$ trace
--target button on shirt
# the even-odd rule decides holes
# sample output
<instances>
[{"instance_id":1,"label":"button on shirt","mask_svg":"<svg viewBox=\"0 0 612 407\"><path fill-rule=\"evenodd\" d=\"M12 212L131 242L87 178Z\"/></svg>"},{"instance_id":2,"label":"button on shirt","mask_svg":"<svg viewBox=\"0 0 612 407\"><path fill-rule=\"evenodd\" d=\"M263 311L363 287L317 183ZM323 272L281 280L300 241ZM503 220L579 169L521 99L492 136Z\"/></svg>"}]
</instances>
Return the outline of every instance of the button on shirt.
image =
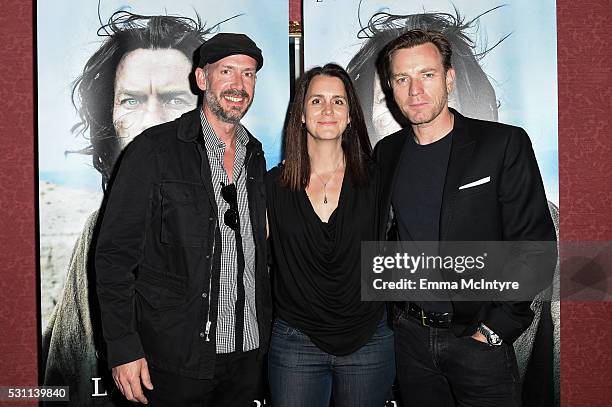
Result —
<instances>
[{"instance_id":1,"label":"button on shirt","mask_svg":"<svg viewBox=\"0 0 612 407\"><path fill-rule=\"evenodd\" d=\"M228 353L236 351L235 346L235 329L236 325L235 308L237 297L237 272L238 268L235 232L223 222L225 211L231 208L221 195L222 182L224 186L230 183L223 165L226 146L217 136L207 120L201 109L200 114L206 150L211 170L212 183L218 210L218 225L221 235L221 255L220 288L218 304L218 314L216 332L216 353ZM236 185L239 217L245 263L243 284L245 293L244 322L244 340L242 352L259 348L259 335L255 303L255 247L253 237L248 204L246 183L247 179L247 172L245 168L246 148L249 139L246 130L239 123L236 127L236 136L235 157L233 169L233 180Z\"/></svg>"}]
</instances>

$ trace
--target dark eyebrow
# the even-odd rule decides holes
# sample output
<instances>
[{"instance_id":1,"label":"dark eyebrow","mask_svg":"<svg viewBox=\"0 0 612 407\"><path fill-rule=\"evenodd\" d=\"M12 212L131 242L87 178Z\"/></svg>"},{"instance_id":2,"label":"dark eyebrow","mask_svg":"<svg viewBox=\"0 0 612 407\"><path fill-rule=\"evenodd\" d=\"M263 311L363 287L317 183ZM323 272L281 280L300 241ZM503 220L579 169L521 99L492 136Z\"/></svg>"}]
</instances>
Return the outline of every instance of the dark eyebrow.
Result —
<instances>
[{"instance_id":1,"label":"dark eyebrow","mask_svg":"<svg viewBox=\"0 0 612 407\"><path fill-rule=\"evenodd\" d=\"M162 97L167 98L171 98L183 96L189 96L194 95L190 92L184 91L168 91L166 92L161 92L158 94Z\"/></svg>"},{"instance_id":2,"label":"dark eyebrow","mask_svg":"<svg viewBox=\"0 0 612 407\"><path fill-rule=\"evenodd\" d=\"M341 98L346 100L347 98L345 96L339 95L332 95L332 98ZM310 96L310 98L315 97L325 98L324 97L324 95L320 94L314 94Z\"/></svg>"},{"instance_id":3,"label":"dark eyebrow","mask_svg":"<svg viewBox=\"0 0 612 407\"><path fill-rule=\"evenodd\" d=\"M193 95L191 92L182 90L170 90L164 91L158 93L159 96L168 98L169 97L188 96ZM124 95L134 97L138 97L145 98L149 96L149 92L143 92L126 89L120 88L117 93L119 95Z\"/></svg>"},{"instance_id":4,"label":"dark eyebrow","mask_svg":"<svg viewBox=\"0 0 612 407\"><path fill-rule=\"evenodd\" d=\"M119 88L116 93L119 94L123 94L131 96L145 96L148 94L145 92L137 91L124 88Z\"/></svg>"},{"instance_id":5,"label":"dark eyebrow","mask_svg":"<svg viewBox=\"0 0 612 407\"><path fill-rule=\"evenodd\" d=\"M424 68L418 71L419 73L432 72L437 72L439 71L435 68L431 67L426 67L428 68ZM392 75L393 78L397 78L401 76L411 76L407 73L403 72L400 72Z\"/></svg>"},{"instance_id":6,"label":"dark eyebrow","mask_svg":"<svg viewBox=\"0 0 612 407\"><path fill-rule=\"evenodd\" d=\"M124 89L119 89L116 94L114 98L119 97L125 97L137 99L141 101L143 101L147 100L149 96L148 93L144 92L135 91Z\"/></svg>"},{"instance_id":7,"label":"dark eyebrow","mask_svg":"<svg viewBox=\"0 0 612 407\"><path fill-rule=\"evenodd\" d=\"M229 69L233 69L231 70L238 69L238 67L231 65L223 65L222 68ZM242 72L249 71L256 71L256 68L247 67L247 68L242 69Z\"/></svg>"}]
</instances>

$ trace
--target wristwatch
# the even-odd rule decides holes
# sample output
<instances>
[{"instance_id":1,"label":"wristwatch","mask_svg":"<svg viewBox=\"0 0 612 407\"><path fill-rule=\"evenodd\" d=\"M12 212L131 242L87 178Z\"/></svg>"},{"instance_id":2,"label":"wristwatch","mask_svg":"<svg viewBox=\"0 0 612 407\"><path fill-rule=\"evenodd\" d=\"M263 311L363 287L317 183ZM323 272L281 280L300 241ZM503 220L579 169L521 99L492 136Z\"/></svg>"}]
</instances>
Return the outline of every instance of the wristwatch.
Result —
<instances>
[{"instance_id":1,"label":"wristwatch","mask_svg":"<svg viewBox=\"0 0 612 407\"><path fill-rule=\"evenodd\" d=\"M497 346L502 345L503 341L500 336L495 333L494 331L489 328L483 323L481 322L478 326L477 330L486 337L487 341L487 343L491 346Z\"/></svg>"}]
</instances>

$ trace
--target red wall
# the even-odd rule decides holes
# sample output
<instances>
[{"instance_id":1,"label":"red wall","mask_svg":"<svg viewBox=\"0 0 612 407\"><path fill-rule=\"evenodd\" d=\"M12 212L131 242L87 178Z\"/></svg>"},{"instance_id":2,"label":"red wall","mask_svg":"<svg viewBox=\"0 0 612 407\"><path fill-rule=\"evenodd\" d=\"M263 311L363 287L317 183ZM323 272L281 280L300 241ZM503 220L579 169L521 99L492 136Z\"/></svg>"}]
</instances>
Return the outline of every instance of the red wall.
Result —
<instances>
[{"instance_id":1,"label":"red wall","mask_svg":"<svg viewBox=\"0 0 612 407\"><path fill-rule=\"evenodd\" d=\"M37 302L35 202L36 197L35 110L33 1L29 0L4 0L0 21L0 99L3 105L0 114L0 385L34 385L37 381ZM557 0L558 14L559 145L561 232L562 240L612 240L612 181L612 137L608 134L612 124L612 95L609 40L612 36L612 25L609 21L609 1L601 0L581 1ZM612 381L607 377L612 365L612 303L564 303L562 307L562 406L608 406L612 397ZM292 20L301 15L299 0L290 0ZM20 402L20 406L35 405Z\"/></svg>"},{"instance_id":2,"label":"red wall","mask_svg":"<svg viewBox=\"0 0 612 407\"><path fill-rule=\"evenodd\" d=\"M33 13L31 0L3 0L0 16L0 102L3 106L0 110L0 386L17 385L35 385L37 381L37 308L35 182L36 178L35 169L36 156L34 151L35 131L34 101L35 87L34 83ZM20 402L21 406L37 405Z\"/></svg>"},{"instance_id":3,"label":"red wall","mask_svg":"<svg viewBox=\"0 0 612 407\"><path fill-rule=\"evenodd\" d=\"M302 17L301 15L302 13L302 1L300 0L288 0L289 2L289 20L292 21L301 21Z\"/></svg>"},{"instance_id":4,"label":"red wall","mask_svg":"<svg viewBox=\"0 0 612 407\"><path fill-rule=\"evenodd\" d=\"M560 232L562 240L612 240L612 138L609 130L612 125L612 82L609 41L612 36L612 26L610 22L610 2L602 0L579 1L557 0L558 34L559 143L560 207ZM561 302L561 406L603 406L612 404L612 381L609 376L612 368L612 303L579 303Z\"/></svg>"}]
</instances>

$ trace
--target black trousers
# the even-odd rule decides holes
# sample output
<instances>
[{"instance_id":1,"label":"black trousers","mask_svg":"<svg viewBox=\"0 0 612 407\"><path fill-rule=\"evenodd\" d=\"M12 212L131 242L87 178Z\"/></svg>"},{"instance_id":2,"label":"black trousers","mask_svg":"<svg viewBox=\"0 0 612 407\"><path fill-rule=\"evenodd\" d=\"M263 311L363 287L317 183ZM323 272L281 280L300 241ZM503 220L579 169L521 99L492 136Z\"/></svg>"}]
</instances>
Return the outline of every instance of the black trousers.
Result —
<instances>
[{"instance_id":1,"label":"black trousers","mask_svg":"<svg viewBox=\"0 0 612 407\"><path fill-rule=\"evenodd\" d=\"M263 406L263 370L262 361L266 358L262 357L257 360L258 350L246 352L236 352L228 354L220 354L216 356L215 374L213 379L194 379L155 369L150 367L150 374L154 389L150 391L144 389L145 395L149 401L148 406L157 407L216 407L220 406L235 407L251 407L260 405L255 401L259 401Z\"/></svg>"},{"instance_id":2,"label":"black trousers","mask_svg":"<svg viewBox=\"0 0 612 407\"><path fill-rule=\"evenodd\" d=\"M515 354L511 344L504 343L500 346L490 346L469 337L456 337L450 329L425 327L412 316L404 316L394 323L395 335L397 378L404 407L486 407L520 407L520 382Z\"/></svg>"}]
</instances>

